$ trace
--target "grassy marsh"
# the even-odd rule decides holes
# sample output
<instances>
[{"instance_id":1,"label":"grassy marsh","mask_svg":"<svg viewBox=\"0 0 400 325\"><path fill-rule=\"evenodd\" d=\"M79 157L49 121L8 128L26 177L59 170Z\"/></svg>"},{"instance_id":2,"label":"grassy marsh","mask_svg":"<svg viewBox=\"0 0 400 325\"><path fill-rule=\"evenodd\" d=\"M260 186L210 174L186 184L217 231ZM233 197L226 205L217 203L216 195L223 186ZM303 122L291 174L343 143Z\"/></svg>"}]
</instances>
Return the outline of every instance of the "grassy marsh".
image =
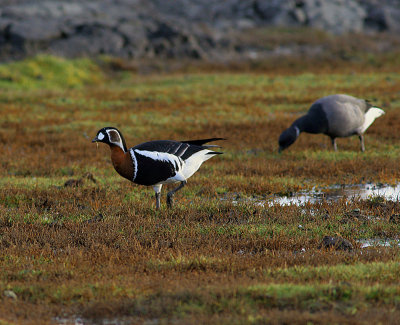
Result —
<instances>
[{"instance_id":1,"label":"grassy marsh","mask_svg":"<svg viewBox=\"0 0 400 325\"><path fill-rule=\"evenodd\" d=\"M398 238L400 230L400 203L378 199L326 201L302 206L259 206L249 203L235 204L224 198L233 196L249 198L294 192L319 186L373 182L395 184L399 178L400 133L396 131L400 121L400 72L395 60L381 60L383 66L368 65L362 72L357 64L323 68L309 66L288 71L287 67L230 73L206 71L165 73L144 75L129 71L111 73L103 65L87 60L70 61L49 57L38 58L0 66L0 166L0 324L53 324L62 319L72 324L78 316L95 324L107 319L138 323L152 322L185 324L190 323L345 323L352 324L396 322L400 317L400 293L398 285L400 260L398 246L362 248L358 240L368 238ZM122 131L129 146L152 139L180 139L224 137L223 155L206 162L177 196L177 207L166 210L164 194L161 212L155 212L152 189L133 185L116 174L111 165L108 147L100 145L98 149L90 141L100 127L114 125ZM280 133L318 97L339 92L367 98L387 112L366 131L366 152L361 154L357 137L338 140L339 153L332 152L328 137L303 134L296 143L281 155L277 154L277 140ZM352 252L319 248L323 236L342 236L354 246ZM77 187L63 185L70 179L83 180ZM95 181L83 176L91 173Z\"/></svg>"}]
</instances>

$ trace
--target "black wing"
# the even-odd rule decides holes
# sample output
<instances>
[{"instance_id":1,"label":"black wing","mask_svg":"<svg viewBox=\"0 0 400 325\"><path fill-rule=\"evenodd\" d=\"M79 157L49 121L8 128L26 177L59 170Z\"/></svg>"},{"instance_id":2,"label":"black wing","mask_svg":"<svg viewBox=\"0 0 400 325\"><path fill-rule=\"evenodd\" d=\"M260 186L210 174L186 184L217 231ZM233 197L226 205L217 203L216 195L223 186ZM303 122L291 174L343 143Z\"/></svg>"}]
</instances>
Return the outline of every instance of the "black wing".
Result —
<instances>
[{"instance_id":1,"label":"black wing","mask_svg":"<svg viewBox=\"0 0 400 325\"><path fill-rule=\"evenodd\" d=\"M196 153L203 150L208 150L208 146L197 145L196 143L205 143L211 141L210 139L205 140L198 140L181 142L169 140L164 140L152 141L140 144L132 148L137 161L137 175L134 183L145 185L153 185L166 180L171 177L175 176L182 163L171 157L167 157L163 159L159 159L156 154L153 158L147 154L139 151L147 151L155 154L160 153L167 153L176 156L183 160L187 159ZM219 152L215 152L215 154L220 154Z\"/></svg>"},{"instance_id":2,"label":"black wing","mask_svg":"<svg viewBox=\"0 0 400 325\"><path fill-rule=\"evenodd\" d=\"M174 155L182 158L182 154L187 150L190 145L190 144L169 140L158 140L156 141L152 141L143 143L136 146L131 149L136 150L144 150L154 152L159 152L172 154Z\"/></svg>"},{"instance_id":3,"label":"black wing","mask_svg":"<svg viewBox=\"0 0 400 325\"><path fill-rule=\"evenodd\" d=\"M180 141L183 143L187 143L193 145L201 146L206 143L213 142L211 141L223 140L227 140L223 138L210 138L208 139L194 140ZM219 147L217 146L210 146L213 147ZM208 147L207 145L206 147Z\"/></svg>"},{"instance_id":4,"label":"black wing","mask_svg":"<svg viewBox=\"0 0 400 325\"><path fill-rule=\"evenodd\" d=\"M197 140L183 141L181 142L169 140L162 140L152 141L140 144L132 148L134 150L144 150L154 152L162 152L172 154L184 160L188 159L189 157L198 152L215 146L202 146L197 143L205 143L221 138L214 138L212 139Z\"/></svg>"},{"instance_id":5,"label":"black wing","mask_svg":"<svg viewBox=\"0 0 400 325\"><path fill-rule=\"evenodd\" d=\"M183 144L176 141L161 140L157 141L152 141L143 143L131 148L135 155L137 163L137 175L134 183L145 185L153 185L166 180L171 177L175 176L181 165L178 159L168 158L161 159L157 158L157 153L167 153L179 157L179 153L181 153L184 148L190 146L187 144ZM153 157L140 151L147 151L155 154Z\"/></svg>"}]
</instances>

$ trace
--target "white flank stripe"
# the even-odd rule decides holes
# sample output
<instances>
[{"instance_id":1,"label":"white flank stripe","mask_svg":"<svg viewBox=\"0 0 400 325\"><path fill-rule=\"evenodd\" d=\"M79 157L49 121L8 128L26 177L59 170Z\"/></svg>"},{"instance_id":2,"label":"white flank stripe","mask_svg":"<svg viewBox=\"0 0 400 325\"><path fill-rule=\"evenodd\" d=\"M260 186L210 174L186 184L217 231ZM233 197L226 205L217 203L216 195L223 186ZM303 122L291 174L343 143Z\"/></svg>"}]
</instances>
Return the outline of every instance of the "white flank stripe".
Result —
<instances>
[{"instance_id":1,"label":"white flank stripe","mask_svg":"<svg viewBox=\"0 0 400 325\"><path fill-rule=\"evenodd\" d=\"M132 180L133 182L136 178L137 174L137 160L135 155L134 150L130 149L130 154L133 162L134 168L134 175Z\"/></svg>"},{"instance_id":2,"label":"white flank stripe","mask_svg":"<svg viewBox=\"0 0 400 325\"><path fill-rule=\"evenodd\" d=\"M367 112L364 117L365 117L365 119L364 123L361 127L361 133L364 133L368 128L374 121L377 118L381 116L386 113L381 109L376 107L371 107Z\"/></svg>"},{"instance_id":3,"label":"white flank stripe","mask_svg":"<svg viewBox=\"0 0 400 325\"><path fill-rule=\"evenodd\" d=\"M178 172L181 168L182 164L182 160L181 158L171 154L163 152L157 152L142 150L135 149L134 151L139 154L143 156L145 156L154 160L163 161L172 163L173 166L177 165L177 169L176 172Z\"/></svg>"}]
</instances>

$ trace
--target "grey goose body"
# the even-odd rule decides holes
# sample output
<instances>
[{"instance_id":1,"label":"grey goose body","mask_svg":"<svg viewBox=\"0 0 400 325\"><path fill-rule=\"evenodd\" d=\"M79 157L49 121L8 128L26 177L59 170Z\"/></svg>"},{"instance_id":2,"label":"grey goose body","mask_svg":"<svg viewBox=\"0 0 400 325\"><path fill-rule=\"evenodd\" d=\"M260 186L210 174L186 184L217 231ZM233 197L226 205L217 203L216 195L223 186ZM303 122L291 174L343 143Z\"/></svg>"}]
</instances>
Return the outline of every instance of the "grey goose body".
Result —
<instances>
[{"instance_id":1,"label":"grey goose body","mask_svg":"<svg viewBox=\"0 0 400 325\"><path fill-rule=\"evenodd\" d=\"M281 134L279 138L279 152L293 144L300 134L302 132L317 134L321 133L331 137L333 149L337 151L336 138L341 137L348 137L354 135L359 135L361 150L365 150L363 134L376 118L384 114L382 109L372 106L368 101L351 96L342 94L335 94L317 99L311 106L306 114L294 121L292 125Z\"/></svg>"}]
</instances>

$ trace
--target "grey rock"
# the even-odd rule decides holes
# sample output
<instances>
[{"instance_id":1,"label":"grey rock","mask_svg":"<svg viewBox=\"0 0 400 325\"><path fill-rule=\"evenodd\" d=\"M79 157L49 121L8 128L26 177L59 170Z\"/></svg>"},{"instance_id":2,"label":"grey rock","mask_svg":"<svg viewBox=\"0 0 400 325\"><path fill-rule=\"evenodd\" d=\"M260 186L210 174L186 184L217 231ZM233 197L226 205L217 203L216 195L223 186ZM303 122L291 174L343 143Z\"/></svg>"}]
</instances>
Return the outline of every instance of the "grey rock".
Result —
<instances>
[{"instance_id":1,"label":"grey rock","mask_svg":"<svg viewBox=\"0 0 400 325\"><path fill-rule=\"evenodd\" d=\"M64 55L68 57L73 57L87 54L91 55L100 54L113 54L117 55L124 45L124 40L121 35L110 30L101 27L97 28L92 26L83 26L79 32L71 37L58 40L52 43L49 48L50 52L55 54Z\"/></svg>"},{"instance_id":2,"label":"grey rock","mask_svg":"<svg viewBox=\"0 0 400 325\"><path fill-rule=\"evenodd\" d=\"M139 58L148 57L188 57L202 59L223 61L237 58L261 58L298 52L299 44L279 46L272 48L267 44L249 46L239 41L238 33L265 26L308 26L336 34L355 32L387 31L397 34L400 30L400 0L226 0L222 1L206 0L178 0L172 1L152 0L3 0L0 3L0 58L18 58L42 52L48 52L68 56L107 54L123 57ZM303 52L309 53L309 49L304 47ZM320 46L314 52L320 51Z\"/></svg>"},{"instance_id":3,"label":"grey rock","mask_svg":"<svg viewBox=\"0 0 400 325\"><path fill-rule=\"evenodd\" d=\"M6 32L6 29L10 29L9 28L11 25L13 21L14 20L6 18L4 19L0 19L0 34Z\"/></svg>"},{"instance_id":4,"label":"grey rock","mask_svg":"<svg viewBox=\"0 0 400 325\"><path fill-rule=\"evenodd\" d=\"M122 56L127 57L131 57L135 58L137 57L144 56L146 51L146 46L148 46L148 43L146 34L146 30L143 25L135 22L133 23L123 23L118 26L116 30L121 36L124 40L127 45L123 49L124 52Z\"/></svg>"},{"instance_id":5,"label":"grey rock","mask_svg":"<svg viewBox=\"0 0 400 325\"><path fill-rule=\"evenodd\" d=\"M365 20L366 24L369 29L373 29L379 31L388 31L396 33L400 32L400 7L387 6L383 6L377 5L369 8L367 16Z\"/></svg>"},{"instance_id":6,"label":"grey rock","mask_svg":"<svg viewBox=\"0 0 400 325\"><path fill-rule=\"evenodd\" d=\"M255 10L260 19L270 24L282 26L288 25L305 24L305 15L303 10L299 9L294 1L283 0L283 1L278 0L266 1L262 1L260 0L255 2Z\"/></svg>"},{"instance_id":7,"label":"grey rock","mask_svg":"<svg viewBox=\"0 0 400 325\"><path fill-rule=\"evenodd\" d=\"M17 21L10 24L9 34L11 38L22 40L26 40L31 42L42 41L46 41L57 38L61 36L61 29L58 22L54 20L38 20L31 18L20 21Z\"/></svg>"},{"instance_id":8,"label":"grey rock","mask_svg":"<svg viewBox=\"0 0 400 325\"><path fill-rule=\"evenodd\" d=\"M83 15L87 13L87 7L80 5L76 3L62 2L47 1L43 2L38 1L37 3L29 2L24 3L26 4L9 6L2 9L2 16L6 16L14 19L23 20L30 17L43 18L41 19L56 18L62 18L66 16L70 16Z\"/></svg>"},{"instance_id":9,"label":"grey rock","mask_svg":"<svg viewBox=\"0 0 400 325\"><path fill-rule=\"evenodd\" d=\"M360 6L357 2L350 0L332 0L328 1L320 0L303 0L303 9L305 12L307 24L312 27L330 31L331 33L340 34L347 32L361 32L363 28L364 19L366 16L366 10Z\"/></svg>"}]
</instances>

